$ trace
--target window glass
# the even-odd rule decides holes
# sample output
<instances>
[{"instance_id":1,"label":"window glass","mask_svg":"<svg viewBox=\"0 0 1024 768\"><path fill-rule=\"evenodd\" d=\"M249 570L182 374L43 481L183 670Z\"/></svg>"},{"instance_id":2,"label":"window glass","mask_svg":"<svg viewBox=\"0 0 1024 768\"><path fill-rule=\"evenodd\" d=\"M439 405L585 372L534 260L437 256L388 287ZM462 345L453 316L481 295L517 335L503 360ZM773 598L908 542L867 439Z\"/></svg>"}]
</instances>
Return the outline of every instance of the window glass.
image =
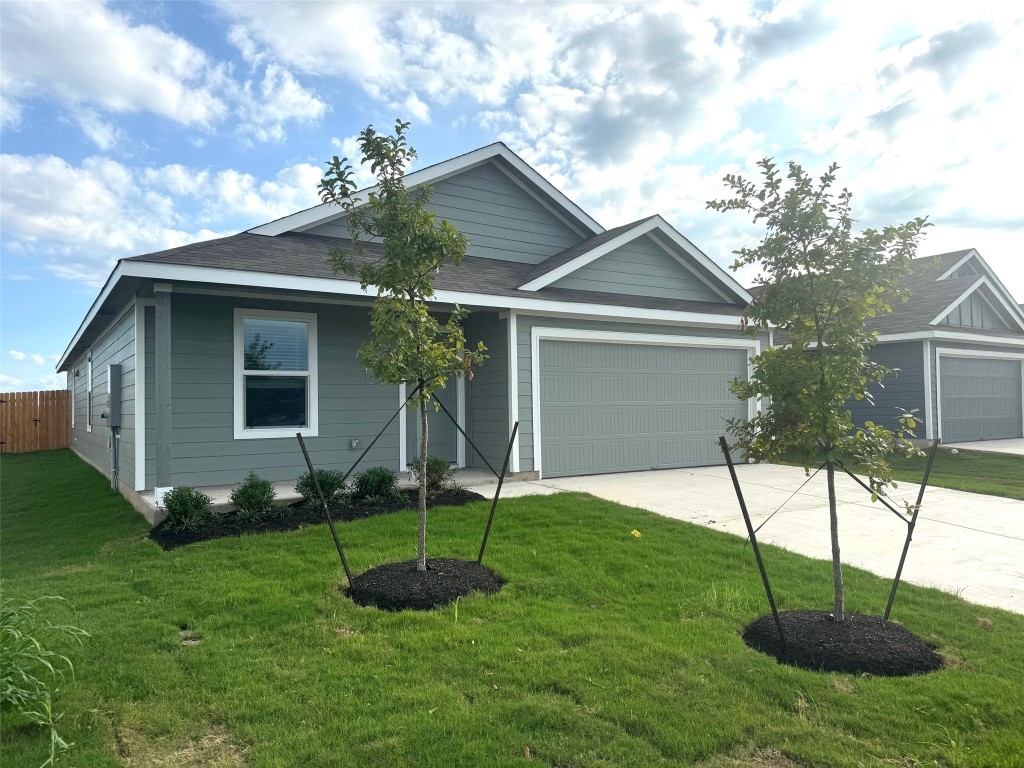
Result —
<instances>
[{"instance_id":1,"label":"window glass","mask_svg":"<svg viewBox=\"0 0 1024 768\"><path fill-rule=\"evenodd\" d=\"M308 427L308 404L307 389L308 379L304 376L268 376L250 375L245 377L245 428L278 427Z\"/></svg>"},{"instance_id":2,"label":"window glass","mask_svg":"<svg viewBox=\"0 0 1024 768\"><path fill-rule=\"evenodd\" d=\"M263 318L243 318L244 370L304 371L308 370L308 332L307 323L300 321Z\"/></svg>"}]
</instances>

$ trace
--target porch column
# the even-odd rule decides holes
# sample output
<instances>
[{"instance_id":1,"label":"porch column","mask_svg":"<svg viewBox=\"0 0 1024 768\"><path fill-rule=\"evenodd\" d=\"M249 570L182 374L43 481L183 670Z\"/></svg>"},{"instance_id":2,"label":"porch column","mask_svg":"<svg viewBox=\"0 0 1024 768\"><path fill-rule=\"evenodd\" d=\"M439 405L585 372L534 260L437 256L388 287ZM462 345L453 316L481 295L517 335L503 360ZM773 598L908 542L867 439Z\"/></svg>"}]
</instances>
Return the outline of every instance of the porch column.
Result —
<instances>
[{"instance_id":1,"label":"porch column","mask_svg":"<svg viewBox=\"0 0 1024 768\"><path fill-rule=\"evenodd\" d=\"M155 484L157 488L166 488L171 486L171 442L172 402L171 389L172 383L171 360L171 284L156 283L154 287L155 299L155 398L156 413L155 434Z\"/></svg>"}]
</instances>

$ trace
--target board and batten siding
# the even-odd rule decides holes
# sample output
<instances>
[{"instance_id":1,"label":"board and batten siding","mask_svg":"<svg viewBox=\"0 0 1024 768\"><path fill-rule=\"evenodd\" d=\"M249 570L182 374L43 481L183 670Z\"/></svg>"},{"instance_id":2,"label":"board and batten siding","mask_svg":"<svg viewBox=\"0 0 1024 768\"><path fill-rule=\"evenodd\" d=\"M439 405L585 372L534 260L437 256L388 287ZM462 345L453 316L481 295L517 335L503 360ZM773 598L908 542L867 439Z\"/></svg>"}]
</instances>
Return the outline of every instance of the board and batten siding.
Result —
<instances>
[{"instance_id":1,"label":"board and batten siding","mask_svg":"<svg viewBox=\"0 0 1024 768\"><path fill-rule=\"evenodd\" d=\"M471 347L481 340L487 348L488 359L480 366L475 369L473 379L466 382L466 397L467 433L494 468L500 471L508 445L509 435L508 372L508 319L499 319L497 313L475 312L469 316L469 338ZM467 445L466 452L466 466L485 469L486 465L476 451Z\"/></svg>"},{"instance_id":2,"label":"board and batten siding","mask_svg":"<svg viewBox=\"0 0 1024 768\"><path fill-rule=\"evenodd\" d=\"M312 461L318 467L346 471L398 408L398 387L376 383L357 361L357 349L370 330L367 309L327 304L220 297L172 292L172 484L197 486L238 484L250 470L271 481L294 480L307 471L297 441L293 438L234 439L233 423L234 371L234 308L315 313L317 317L319 381L319 436L305 438ZM399 435L397 418L362 462L364 468L379 465L395 468L398 462ZM153 342L147 317L147 360ZM351 448L351 439L359 439L359 448Z\"/></svg>"},{"instance_id":3,"label":"board and batten siding","mask_svg":"<svg viewBox=\"0 0 1024 768\"><path fill-rule=\"evenodd\" d=\"M520 471L527 472L535 471L533 441L532 384L532 331L534 327L627 333L731 339L746 338L736 329L697 328L639 323L596 321L580 319L533 316L517 314L517 360L520 428L519 439ZM762 349L768 340L766 335L761 341Z\"/></svg>"},{"instance_id":4,"label":"board and batten siding","mask_svg":"<svg viewBox=\"0 0 1024 768\"><path fill-rule=\"evenodd\" d=\"M115 364L121 365L121 385L119 395L121 402L121 426L119 430L119 480L133 488L135 467L135 319L133 302L105 333L91 346L92 362L92 431L88 431L88 351L77 360L68 373L72 386L75 415L71 438L71 448L109 478L111 473L112 453L108 446L110 433L106 418L108 365Z\"/></svg>"},{"instance_id":5,"label":"board and batten siding","mask_svg":"<svg viewBox=\"0 0 1024 768\"><path fill-rule=\"evenodd\" d=\"M723 298L678 261L647 234L622 246L552 283L551 287L697 301L722 302Z\"/></svg>"},{"instance_id":6,"label":"board and batten siding","mask_svg":"<svg viewBox=\"0 0 1024 768\"><path fill-rule=\"evenodd\" d=\"M435 212L439 220L447 220L470 240L467 255L535 264L582 241L585 235L575 231L505 174L492 162L486 162L433 184L434 193L427 207ZM310 234L346 238L350 237L347 218L342 217L305 231Z\"/></svg>"},{"instance_id":7,"label":"board and batten siding","mask_svg":"<svg viewBox=\"0 0 1024 768\"><path fill-rule=\"evenodd\" d=\"M926 433L924 426L926 413L924 398L925 382L922 341L878 344L867 352L870 360L897 371L884 379L881 384L871 384L868 388L874 399L874 404L865 399L848 403L854 425L862 426L867 420L890 429L896 428L902 410L911 411L916 409L916 415L922 426L914 431L917 437L924 438Z\"/></svg>"}]
</instances>

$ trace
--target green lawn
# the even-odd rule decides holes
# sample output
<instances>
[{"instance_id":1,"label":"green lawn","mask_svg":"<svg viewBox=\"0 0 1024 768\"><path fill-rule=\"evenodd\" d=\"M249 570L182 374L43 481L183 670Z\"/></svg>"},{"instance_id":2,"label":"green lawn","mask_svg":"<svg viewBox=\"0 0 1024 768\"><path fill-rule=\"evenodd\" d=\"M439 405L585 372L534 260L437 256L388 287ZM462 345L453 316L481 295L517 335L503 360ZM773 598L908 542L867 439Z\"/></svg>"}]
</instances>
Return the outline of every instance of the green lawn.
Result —
<instances>
[{"instance_id":1,"label":"green lawn","mask_svg":"<svg viewBox=\"0 0 1024 768\"><path fill-rule=\"evenodd\" d=\"M1024 500L1024 456L1000 453L968 450L959 450L955 455L948 449L940 447L937 452L928 485L958 490ZM902 485L918 486L923 476L927 461L926 457L908 459L903 456L897 456L892 459L895 479ZM782 463L800 465L795 455L789 455ZM855 472L857 467L850 467Z\"/></svg>"},{"instance_id":2,"label":"green lawn","mask_svg":"<svg viewBox=\"0 0 1024 768\"><path fill-rule=\"evenodd\" d=\"M555 766L817 766L1012 765L1024 752L1024 617L968 604L939 591L903 586L892 617L939 645L951 666L925 677L890 679L819 674L783 666L745 647L739 635L743 625L766 611L752 554L739 538L576 494L508 500L499 507L489 550L490 564L510 582L497 597L472 597L437 612L389 614L355 606L338 592L342 572L326 527L203 543L165 553L145 537L145 525L93 470L65 451L2 458L2 570L4 593L14 598L61 594L68 604L54 604L52 618L81 626L92 634L83 647L60 646L75 659L77 674L56 695L66 736L76 743L67 764L85 766L504 766L525 763L524 747L536 764ZM415 554L415 512L344 524L339 529L355 571ZM829 606L830 565L766 547L766 560L784 608ZM478 545L488 505L433 510L428 547L431 555L472 557ZM3 724L3 765L38 766L46 752L43 736L7 718ZM847 568L850 610L881 613L889 583ZM181 627L203 637L198 645L182 646Z\"/></svg>"}]
</instances>

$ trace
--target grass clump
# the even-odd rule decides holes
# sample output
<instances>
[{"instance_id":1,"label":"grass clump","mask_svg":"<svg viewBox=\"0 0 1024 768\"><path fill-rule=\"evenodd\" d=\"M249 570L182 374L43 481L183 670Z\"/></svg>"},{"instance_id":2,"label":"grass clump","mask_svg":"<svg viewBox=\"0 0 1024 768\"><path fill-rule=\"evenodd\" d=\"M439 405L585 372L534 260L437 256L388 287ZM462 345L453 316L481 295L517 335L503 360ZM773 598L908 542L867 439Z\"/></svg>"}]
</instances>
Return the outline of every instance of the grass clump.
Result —
<instances>
[{"instance_id":1,"label":"grass clump","mask_svg":"<svg viewBox=\"0 0 1024 768\"><path fill-rule=\"evenodd\" d=\"M300 477L296 484L295 489L301 496L307 506L324 511L317 489L318 484L328 507L340 501L344 496L346 491L343 473L337 470L323 469L316 469L311 473L307 472Z\"/></svg>"},{"instance_id":2,"label":"grass clump","mask_svg":"<svg viewBox=\"0 0 1024 768\"><path fill-rule=\"evenodd\" d=\"M46 596L22 602L0 597L0 712L11 714L45 729L49 738L49 757L43 765L53 765L59 755L73 746L58 734L57 723L62 715L54 713L52 683L60 680L68 673L74 673L73 664L67 656L50 648L46 636L66 636L81 642L81 638L89 635L84 630L68 625L55 625L43 618L41 604L44 600L62 600L56 596Z\"/></svg>"},{"instance_id":3,"label":"grass clump","mask_svg":"<svg viewBox=\"0 0 1024 768\"><path fill-rule=\"evenodd\" d=\"M382 466L376 466L368 469L356 476L353 491L353 496L356 500L377 499L387 499L398 495L397 480L397 474L389 468Z\"/></svg>"},{"instance_id":4,"label":"grass clump","mask_svg":"<svg viewBox=\"0 0 1024 768\"><path fill-rule=\"evenodd\" d=\"M212 503L212 498L206 494L194 488L186 486L178 486L166 493L163 500L163 505L167 513L166 520L167 526L175 530L196 530L213 518Z\"/></svg>"}]
</instances>

